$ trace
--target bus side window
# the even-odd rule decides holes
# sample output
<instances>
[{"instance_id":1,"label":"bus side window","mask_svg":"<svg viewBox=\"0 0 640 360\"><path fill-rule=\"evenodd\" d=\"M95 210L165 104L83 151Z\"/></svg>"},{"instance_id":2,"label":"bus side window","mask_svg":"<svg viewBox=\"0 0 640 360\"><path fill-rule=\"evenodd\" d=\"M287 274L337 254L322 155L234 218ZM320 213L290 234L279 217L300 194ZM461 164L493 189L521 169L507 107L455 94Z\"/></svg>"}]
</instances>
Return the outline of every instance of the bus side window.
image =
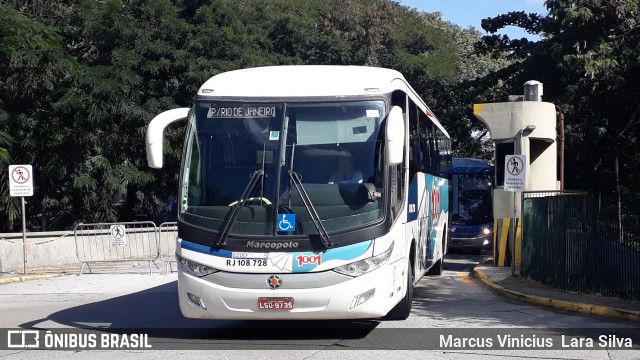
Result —
<instances>
[{"instance_id":1,"label":"bus side window","mask_svg":"<svg viewBox=\"0 0 640 360\"><path fill-rule=\"evenodd\" d=\"M451 142L443 133L439 133L439 141L440 145L439 152L440 157L439 172L440 176L447 176L447 171L452 167L451 160L452 162L451 155Z\"/></svg>"},{"instance_id":2,"label":"bus side window","mask_svg":"<svg viewBox=\"0 0 640 360\"><path fill-rule=\"evenodd\" d=\"M429 118L424 113L420 113L421 122L424 124L422 135L423 142L423 150L425 154L424 161L424 165L425 171L433 174L437 173L438 168L437 165L437 159L436 148L437 150L436 140L434 134L434 126Z\"/></svg>"},{"instance_id":3,"label":"bus side window","mask_svg":"<svg viewBox=\"0 0 640 360\"><path fill-rule=\"evenodd\" d=\"M392 212L394 217L398 214L402 206L405 191L404 170L406 165L402 163L397 165L391 166L390 170L391 196L390 196ZM405 120L405 126L409 125L409 132L410 130L410 122L406 125L407 118L411 111L411 105L412 103L406 94L401 91L395 91L392 95L392 106L398 106L402 108L403 113ZM406 157L407 146L405 144L405 159Z\"/></svg>"},{"instance_id":4,"label":"bus side window","mask_svg":"<svg viewBox=\"0 0 640 360\"><path fill-rule=\"evenodd\" d=\"M409 181L411 181L417 172L422 171L423 165L423 152L421 146L421 126L418 114L419 108L410 101L409 110Z\"/></svg>"}]
</instances>

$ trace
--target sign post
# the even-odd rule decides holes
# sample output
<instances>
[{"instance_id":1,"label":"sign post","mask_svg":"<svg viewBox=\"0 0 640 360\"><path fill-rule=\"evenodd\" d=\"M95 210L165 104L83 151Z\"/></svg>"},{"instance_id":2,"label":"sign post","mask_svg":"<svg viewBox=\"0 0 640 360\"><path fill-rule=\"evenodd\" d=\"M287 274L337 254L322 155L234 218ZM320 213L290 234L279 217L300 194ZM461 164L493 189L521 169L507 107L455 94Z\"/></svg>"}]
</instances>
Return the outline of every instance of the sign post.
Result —
<instances>
[{"instance_id":1,"label":"sign post","mask_svg":"<svg viewBox=\"0 0 640 360\"><path fill-rule=\"evenodd\" d=\"M20 197L21 199L22 222L23 242L23 273L27 274L27 261L26 238L26 220L25 203L24 196L33 196L33 173L31 165L9 165L9 180L10 196L15 197Z\"/></svg>"},{"instance_id":2,"label":"sign post","mask_svg":"<svg viewBox=\"0 0 640 360\"><path fill-rule=\"evenodd\" d=\"M517 220L516 207L516 192L520 192L525 191L526 179L526 155L506 155L505 158L504 185L504 190L507 191L513 192L513 212L512 227L511 260L512 276L515 276L516 235L516 224Z\"/></svg>"}]
</instances>

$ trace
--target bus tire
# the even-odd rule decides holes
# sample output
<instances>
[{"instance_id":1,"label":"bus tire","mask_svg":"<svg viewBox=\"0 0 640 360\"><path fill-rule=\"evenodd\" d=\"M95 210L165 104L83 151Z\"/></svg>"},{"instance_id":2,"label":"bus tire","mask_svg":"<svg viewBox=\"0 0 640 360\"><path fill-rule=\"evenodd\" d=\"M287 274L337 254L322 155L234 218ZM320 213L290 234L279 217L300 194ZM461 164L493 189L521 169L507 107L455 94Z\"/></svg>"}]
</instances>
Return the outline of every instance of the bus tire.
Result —
<instances>
[{"instance_id":1,"label":"bus tire","mask_svg":"<svg viewBox=\"0 0 640 360\"><path fill-rule=\"evenodd\" d=\"M384 318L386 320L404 320L408 318L411 312L413 299L413 288L414 276L413 263L410 262L408 266L407 287L406 293L404 297Z\"/></svg>"}]
</instances>

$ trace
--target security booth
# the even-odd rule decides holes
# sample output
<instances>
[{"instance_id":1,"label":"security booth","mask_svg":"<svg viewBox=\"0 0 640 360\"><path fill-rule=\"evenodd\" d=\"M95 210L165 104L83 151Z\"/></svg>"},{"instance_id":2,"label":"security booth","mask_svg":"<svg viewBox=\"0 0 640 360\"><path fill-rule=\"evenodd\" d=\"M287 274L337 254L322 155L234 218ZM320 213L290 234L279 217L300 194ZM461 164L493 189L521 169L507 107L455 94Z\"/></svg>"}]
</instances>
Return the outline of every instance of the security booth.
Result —
<instances>
[{"instance_id":1,"label":"security booth","mask_svg":"<svg viewBox=\"0 0 640 360\"><path fill-rule=\"evenodd\" d=\"M493 194L494 232L493 248L495 265L519 267L520 263L521 205L520 196L522 191L549 190L559 189L557 178L556 108L554 104L541 101L542 91L542 84L536 81L530 81L525 84L525 96L517 97L508 102L474 104L474 115L489 128L491 138L495 144L495 186ZM522 182L519 187L509 183L505 184L505 179L523 174ZM511 160L512 168L505 167L505 159ZM522 164L518 164L518 160L522 160ZM517 165L515 171L512 165Z\"/></svg>"}]
</instances>

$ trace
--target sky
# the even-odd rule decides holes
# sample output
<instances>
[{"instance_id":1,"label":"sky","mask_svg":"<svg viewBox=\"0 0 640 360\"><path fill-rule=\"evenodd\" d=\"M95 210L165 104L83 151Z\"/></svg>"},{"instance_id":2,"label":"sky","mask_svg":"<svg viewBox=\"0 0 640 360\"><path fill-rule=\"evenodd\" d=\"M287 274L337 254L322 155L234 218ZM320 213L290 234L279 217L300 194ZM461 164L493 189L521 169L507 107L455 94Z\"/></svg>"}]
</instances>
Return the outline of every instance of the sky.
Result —
<instances>
[{"instance_id":1,"label":"sky","mask_svg":"<svg viewBox=\"0 0 640 360\"><path fill-rule=\"evenodd\" d=\"M443 19L458 25L463 28L473 26L483 34L489 34L481 28L480 23L483 18L493 17L513 11L522 11L530 13L548 14L544 4L545 0L399 0L401 4L427 12L441 12ZM499 31L498 34L505 34L512 38L517 38L526 37L532 40L538 40L539 36L534 36L527 33L521 29L516 27L508 27Z\"/></svg>"}]
</instances>

